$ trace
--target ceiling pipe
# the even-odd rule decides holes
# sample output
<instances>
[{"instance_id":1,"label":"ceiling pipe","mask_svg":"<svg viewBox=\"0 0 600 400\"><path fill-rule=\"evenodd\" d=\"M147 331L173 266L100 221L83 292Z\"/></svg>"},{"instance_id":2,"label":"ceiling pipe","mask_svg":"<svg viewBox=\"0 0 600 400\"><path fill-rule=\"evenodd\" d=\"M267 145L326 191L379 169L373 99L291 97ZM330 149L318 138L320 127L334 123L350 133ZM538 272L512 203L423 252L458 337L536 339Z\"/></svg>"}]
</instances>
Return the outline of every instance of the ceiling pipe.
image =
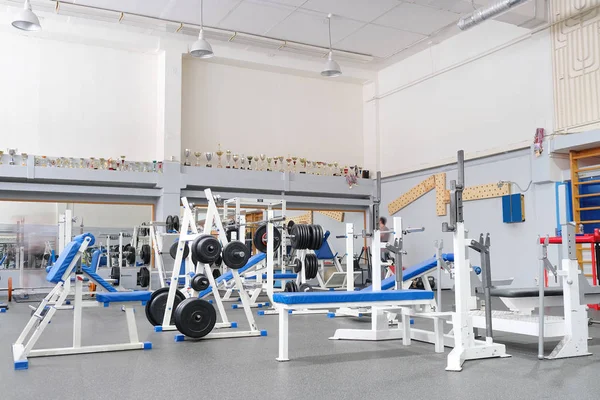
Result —
<instances>
[{"instance_id":1,"label":"ceiling pipe","mask_svg":"<svg viewBox=\"0 0 600 400\"><path fill-rule=\"evenodd\" d=\"M502 0L487 7L473 11L471 14L460 18L457 24L458 28L464 31L473 27L487 20L498 16L506 12L515 7L523 4L530 0Z\"/></svg>"}]
</instances>

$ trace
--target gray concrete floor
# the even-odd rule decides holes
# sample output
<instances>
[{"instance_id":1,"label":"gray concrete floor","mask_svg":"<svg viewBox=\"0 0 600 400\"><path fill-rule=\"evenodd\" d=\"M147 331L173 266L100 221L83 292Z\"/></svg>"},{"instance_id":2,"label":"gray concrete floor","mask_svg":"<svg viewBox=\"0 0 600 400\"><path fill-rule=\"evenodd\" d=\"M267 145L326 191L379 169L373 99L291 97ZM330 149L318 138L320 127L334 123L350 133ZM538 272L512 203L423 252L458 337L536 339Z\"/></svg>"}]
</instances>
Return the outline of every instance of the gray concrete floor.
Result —
<instances>
[{"instance_id":1,"label":"gray concrete floor","mask_svg":"<svg viewBox=\"0 0 600 400\"><path fill-rule=\"evenodd\" d=\"M596 376L600 370L600 327L594 326L589 333L597 338L590 341L591 357L538 362L536 338L497 334L497 340L506 343L512 358L466 362L461 373L451 373L444 370L448 348L445 354L434 354L432 345L414 342L410 347L403 347L399 341L376 342L328 341L336 328L368 328L370 323L350 318L327 319L324 315L290 316L290 362L278 363L275 359L277 352L277 316L256 316L259 328L268 330L268 337L211 340L174 343L174 332L154 333L141 307L136 312L141 340L153 342L153 350L38 358L30 358L30 369L23 371L13 371L11 346L31 314L26 304L11 304L10 311L0 314L0 400L23 399L169 399L182 396L198 399L304 399L310 398L357 399L407 398L412 399L597 399L600 391L600 380ZM100 344L127 340L124 312L115 307L84 310L84 344ZM37 347L69 346L71 338L70 311L62 311L56 315ZM241 330L247 328L242 310L230 310L231 320L239 322ZM556 342L548 342L546 348L547 354Z\"/></svg>"}]
</instances>

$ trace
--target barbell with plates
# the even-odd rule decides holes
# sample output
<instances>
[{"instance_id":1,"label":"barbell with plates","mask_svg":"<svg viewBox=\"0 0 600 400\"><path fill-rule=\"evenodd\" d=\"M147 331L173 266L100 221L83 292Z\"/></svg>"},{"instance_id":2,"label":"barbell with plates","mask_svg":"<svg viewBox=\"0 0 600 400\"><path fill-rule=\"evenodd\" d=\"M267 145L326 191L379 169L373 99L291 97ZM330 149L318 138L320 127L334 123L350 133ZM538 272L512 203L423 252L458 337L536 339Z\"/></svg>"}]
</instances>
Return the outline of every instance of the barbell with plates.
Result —
<instances>
[{"instance_id":1,"label":"barbell with plates","mask_svg":"<svg viewBox=\"0 0 600 400\"><path fill-rule=\"evenodd\" d=\"M166 308L169 291L169 287L163 287L153 292L149 301L147 301L145 309L147 319L154 326L161 325L163 321L164 315ZM180 290L176 290L173 307L174 310L185 298L185 296ZM173 313L171 317L170 325L174 325L175 318Z\"/></svg>"},{"instance_id":2,"label":"barbell with plates","mask_svg":"<svg viewBox=\"0 0 600 400\"><path fill-rule=\"evenodd\" d=\"M208 279L206 275L199 273L201 274L196 274L192 277L191 282L191 286L194 290L199 292L207 289L210 285L209 279Z\"/></svg>"},{"instance_id":3,"label":"barbell with plates","mask_svg":"<svg viewBox=\"0 0 600 400\"><path fill-rule=\"evenodd\" d=\"M150 273L148 268L144 266L142 266L137 273L137 285L141 287L148 287L150 282Z\"/></svg>"},{"instance_id":4,"label":"barbell with plates","mask_svg":"<svg viewBox=\"0 0 600 400\"><path fill-rule=\"evenodd\" d=\"M267 225L263 224L257 228L253 238L253 243L257 250L265 254L267 250ZM273 245L273 251L276 252L279 248L281 244L281 232L277 229L273 229L273 234L274 238Z\"/></svg>"},{"instance_id":5,"label":"barbell with plates","mask_svg":"<svg viewBox=\"0 0 600 400\"><path fill-rule=\"evenodd\" d=\"M217 239L211 235L200 235L192 242L191 249L192 255L194 259L201 263L206 264L211 264L215 262L219 258L222 248L221 244L218 239Z\"/></svg>"},{"instance_id":6,"label":"barbell with plates","mask_svg":"<svg viewBox=\"0 0 600 400\"><path fill-rule=\"evenodd\" d=\"M177 241L171 245L169 252L170 256L174 259L176 258L178 246L179 242ZM183 259L187 259L187 258L189 254L189 247L187 243L187 241L184 246L183 255Z\"/></svg>"},{"instance_id":7,"label":"barbell with plates","mask_svg":"<svg viewBox=\"0 0 600 400\"><path fill-rule=\"evenodd\" d=\"M240 269L246 265L251 255L251 250L243 242L239 241L232 241L227 244L223 249L222 254L222 259L224 264L230 268L235 269Z\"/></svg>"},{"instance_id":8,"label":"barbell with plates","mask_svg":"<svg viewBox=\"0 0 600 400\"><path fill-rule=\"evenodd\" d=\"M140 252L140 257L145 265L148 264L149 264L151 257L151 249L150 245L146 244L144 244L141 249Z\"/></svg>"},{"instance_id":9,"label":"barbell with plates","mask_svg":"<svg viewBox=\"0 0 600 400\"><path fill-rule=\"evenodd\" d=\"M286 292L298 292L299 290L298 286L295 281L290 281L286 282L284 290Z\"/></svg>"},{"instance_id":10,"label":"barbell with plates","mask_svg":"<svg viewBox=\"0 0 600 400\"><path fill-rule=\"evenodd\" d=\"M208 301L194 297L183 300L175 309L174 314L176 327L181 333L189 337L197 339L204 337L212 331L216 323L216 312L214 308Z\"/></svg>"},{"instance_id":11,"label":"barbell with plates","mask_svg":"<svg viewBox=\"0 0 600 400\"><path fill-rule=\"evenodd\" d=\"M322 228L320 225L304 224L294 224L291 229L291 244L294 249L307 249L318 250L322 245L324 238L324 233Z\"/></svg>"}]
</instances>

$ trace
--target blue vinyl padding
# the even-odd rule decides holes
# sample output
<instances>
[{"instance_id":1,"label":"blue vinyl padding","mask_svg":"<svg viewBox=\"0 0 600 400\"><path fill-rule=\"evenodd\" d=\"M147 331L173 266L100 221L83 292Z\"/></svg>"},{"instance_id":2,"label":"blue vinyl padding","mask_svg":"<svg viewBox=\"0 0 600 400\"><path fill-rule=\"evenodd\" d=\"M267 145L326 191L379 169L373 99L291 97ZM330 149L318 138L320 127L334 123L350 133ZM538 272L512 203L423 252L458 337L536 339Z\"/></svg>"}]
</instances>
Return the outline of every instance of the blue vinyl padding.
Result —
<instances>
[{"instance_id":1,"label":"blue vinyl padding","mask_svg":"<svg viewBox=\"0 0 600 400\"><path fill-rule=\"evenodd\" d=\"M410 280L424 273L434 269L437 265L437 261L436 257L432 257L420 263L405 269L403 272L403 281ZM381 290L387 290L393 288L395 285L395 276L392 276L385 279L381 282ZM454 257L453 253L443 253L442 257L445 261L454 262ZM370 286L361 290L361 292L367 292L372 291L372 287Z\"/></svg>"},{"instance_id":2,"label":"blue vinyl padding","mask_svg":"<svg viewBox=\"0 0 600 400\"><path fill-rule=\"evenodd\" d=\"M101 303L122 302L140 301L144 302L149 300L151 296L152 292L148 291L131 291L129 292L122 292L100 293L96 293L96 300Z\"/></svg>"},{"instance_id":3,"label":"blue vinyl padding","mask_svg":"<svg viewBox=\"0 0 600 400\"><path fill-rule=\"evenodd\" d=\"M102 257L100 256L107 251L103 249L98 249L93 252L92 257L91 265L90 266L93 271L96 272L98 267L103 266L101 265L106 265L106 257Z\"/></svg>"},{"instance_id":4,"label":"blue vinyl padding","mask_svg":"<svg viewBox=\"0 0 600 400\"><path fill-rule=\"evenodd\" d=\"M60 282L62 277L77 254L80 247L84 240L88 237L91 239L88 246L94 245L95 239L91 233L85 233L75 237L72 241L65 246L58 259L53 265L48 273L46 278L48 282L55 283Z\"/></svg>"},{"instance_id":5,"label":"blue vinyl padding","mask_svg":"<svg viewBox=\"0 0 600 400\"><path fill-rule=\"evenodd\" d=\"M259 253L255 255L250 258L245 266L237 270L239 274L243 273L260 262L266 258L266 253ZM222 282L227 282L233 279L233 274L231 270L226 273L218 277L215 281L218 286ZM212 287L210 287L199 293L199 298L204 297L212 292Z\"/></svg>"},{"instance_id":6,"label":"blue vinyl padding","mask_svg":"<svg viewBox=\"0 0 600 400\"><path fill-rule=\"evenodd\" d=\"M322 292L291 292L277 293L273 295L274 302L290 305L301 304L341 303L390 301L415 300L428 300L433 299L434 295L433 291L417 290L411 290L389 291L369 291L360 291L348 292L344 291Z\"/></svg>"},{"instance_id":7,"label":"blue vinyl padding","mask_svg":"<svg viewBox=\"0 0 600 400\"><path fill-rule=\"evenodd\" d=\"M295 279L297 278L297 274L295 273L274 273L272 277L276 280ZM267 279L267 275L268 274L264 273L262 275L262 279L265 280ZM251 277L247 277L248 280L256 279L256 275Z\"/></svg>"},{"instance_id":8,"label":"blue vinyl padding","mask_svg":"<svg viewBox=\"0 0 600 400\"><path fill-rule=\"evenodd\" d=\"M324 237L324 239L322 245L319 249L314 251L315 254L319 260L331 260L335 257L327 241L328 237L330 236L330 232L326 230Z\"/></svg>"},{"instance_id":9,"label":"blue vinyl padding","mask_svg":"<svg viewBox=\"0 0 600 400\"><path fill-rule=\"evenodd\" d=\"M107 282L92 269L93 268L87 267L82 267L82 271L89 275L91 279L92 279L109 292L117 292L117 291L111 284Z\"/></svg>"}]
</instances>

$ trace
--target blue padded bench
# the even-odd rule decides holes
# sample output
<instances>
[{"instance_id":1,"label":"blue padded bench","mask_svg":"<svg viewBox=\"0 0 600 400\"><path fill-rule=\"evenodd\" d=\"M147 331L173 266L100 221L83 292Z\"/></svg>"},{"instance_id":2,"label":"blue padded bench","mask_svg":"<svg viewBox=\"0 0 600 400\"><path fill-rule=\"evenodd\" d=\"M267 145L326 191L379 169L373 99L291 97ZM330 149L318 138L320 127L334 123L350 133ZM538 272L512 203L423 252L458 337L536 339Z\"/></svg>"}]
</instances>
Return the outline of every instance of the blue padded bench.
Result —
<instances>
[{"instance_id":1,"label":"blue padded bench","mask_svg":"<svg viewBox=\"0 0 600 400\"><path fill-rule=\"evenodd\" d=\"M121 292L99 293L96 294L96 300L100 303L104 303L104 307L108 307L109 303L118 303L140 301L144 306L149 299L150 299L152 292L148 291L132 291L128 292Z\"/></svg>"},{"instance_id":2,"label":"blue padded bench","mask_svg":"<svg viewBox=\"0 0 600 400\"><path fill-rule=\"evenodd\" d=\"M273 279L278 280L290 280L297 279L297 274L295 273L274 273L273 275ZM267 275L268 274L264 273L262 275L262 279L265 280L267 279ZM253 276L245 278L251 280L256 279L256 276Z\"/></svg>"},{"instance_id":3,"label":"blue padded bench","mask_svg":"<svg viewBox=\"0 0 600 400\"><path fill-rule=\"evenodd\" d=\"M390 290L378 292L368 291L357 291L353 292L341 291L315 292L295 292L277 293L273 295L273 302L289 305L306 304L340 303L369 302L415 300L432 300L435 294L431 291L419 290L408 290L390 291Z\"/></svg>"},{"instance_id":4,"label":"blue padded bench","mask_svg":"<svg viewBox=\"0 0 600 400\"><path fill-rule=\"evenodd\" d=\"M89 237L90 239L88 246L94 245L95 239L91 233L85 233L74 238L73 241L67 244L61 253L60 256L50 269L46 277L46 281L57 284L62 280L62 277L69 267L74 258L76 257L81 246L84 240Z\"/></svg>"},{"instance_id":5,"label":"blue padded bench","mask_svg":"<svg viewBox=\"0 0 600 400\"><path fill-rule=\"evenodd\" d=\"M258 253L250 258L245 266L237 270L240 275L253 267L266 258L266 253ZM226 273L222 275L215 279L215 282L218 287L221 282L228 282L233 278L233 274L231 270ZM210 287L199 293L199 298L202 298L212 293L212 287L208 286Z\"/></svg>"},{"instance_id":6,"label":"blue padded bench","mask_svg":"<svg viewBox=\"0 0 600 400\"><path fill-rule=\"evenodd\" d=\"M326 231L324 235L324 237L322 245L319 249L314 251L315 255L316 255L318 260L332 260L337 254L337 253L334 255L327 241L328 237L330 236L330 232Z\"/></svg>"},{"instance_id":7,"label":"blue padded bench","mask_svg":"<svg viewBox=\"0 0 600 400\"><path fill-rule=\"evenodd\" d=\"M82 267L82 271L84 271L90 278L109 292L117 292L117 289L112 286L111 284L106 281L91 268L89 267Z\"/></svg>"},{"instance_id":8,"label":"blue padded bench","mask_svg":"<svg viewBox=\"0 0 600 400\"><path fill-rule=\"evenodd\" d=\"M422 274L427 272L436 268L437 264L437 257L432 257L410 267L403 270L403 281L407 281L415 278ZM395 276L392 276L385 279L381 282L381 289L386 290L394 288L395 284ZM442 257L445 261L454 262L454 255L451 253L443 253ZM370 286L360 290L364 292L372 291L372 287Z\"/></svg>"},{"instance_id":9,"label":"blue padded bench","mask_svg":"<svg viewBox=\"0 0 600 400\"><path fill-rule=\"evenodd\" d=\"M293 310L302 309L325 309L343 307L345 303L352 307L379 307L391 309L406 306L429 304L434 301L434 293L428 290L410 290L361 291L295 292L273 294L274 305L278 311L279 321L279 350L278 361L288 361L289 333L289 315Z\"/></svg>"}]
</instances>

